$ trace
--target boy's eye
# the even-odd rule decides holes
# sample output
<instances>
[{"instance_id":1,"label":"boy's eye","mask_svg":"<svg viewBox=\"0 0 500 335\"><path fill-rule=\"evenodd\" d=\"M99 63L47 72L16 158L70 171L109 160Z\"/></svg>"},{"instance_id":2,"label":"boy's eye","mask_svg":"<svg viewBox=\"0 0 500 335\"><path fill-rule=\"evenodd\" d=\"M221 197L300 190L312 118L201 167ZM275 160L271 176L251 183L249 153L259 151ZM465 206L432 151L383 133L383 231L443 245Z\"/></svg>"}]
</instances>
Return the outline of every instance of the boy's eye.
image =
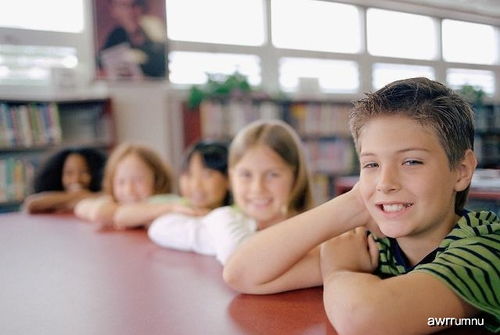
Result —
<instances>
[{"instance_id":1,"label":"boy's eye","mask_svg":"<svg viewBox=\"0 0 500 335\"><path fill-rule=\"evenodd\" d=\"M407 160L405 161L404 161L403 165L417 165L424 164L421 161L417 160Z\"/></svg>"},{"instance_id":2,"label":"boy's eye","mask_svg":"<svg viewBox=\"0 0 500 335\"><path fill-rule=\"evenodd\" d=\"M362 164L362 168L374 168L378 167L378 164L373 162L368 162L370 163L364 163Z\"/></svg>"}]
</instances>

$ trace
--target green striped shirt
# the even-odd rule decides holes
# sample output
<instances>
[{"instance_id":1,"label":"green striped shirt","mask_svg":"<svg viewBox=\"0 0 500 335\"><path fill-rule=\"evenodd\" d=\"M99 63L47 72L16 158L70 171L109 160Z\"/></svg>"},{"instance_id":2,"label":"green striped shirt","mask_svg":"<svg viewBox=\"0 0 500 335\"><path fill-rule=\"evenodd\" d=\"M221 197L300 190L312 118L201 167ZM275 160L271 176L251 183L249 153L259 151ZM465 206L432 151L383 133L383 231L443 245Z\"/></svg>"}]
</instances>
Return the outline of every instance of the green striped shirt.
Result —
<instances>
[{"instance_id":1,"label":"green striped shirt","mask_svg":"<svg viewBox=\"0 0 500 335\"><path fill-rule=\"evenodd\" d=\"M427 273L439 279L464 300L483 312L485 320L485 326L489 331L500 332L500 219L492 212L482 211L480 212L468 212L463 215L449 234L445 237L436 250L424 258L420 263L413 267L408 266L406 259L396 240L391 238L383 238L377 239L379 250L379 266L376 272L381 278L386 278L407 273L411 271L418 271Z\"/></svg>"}]
</instances>

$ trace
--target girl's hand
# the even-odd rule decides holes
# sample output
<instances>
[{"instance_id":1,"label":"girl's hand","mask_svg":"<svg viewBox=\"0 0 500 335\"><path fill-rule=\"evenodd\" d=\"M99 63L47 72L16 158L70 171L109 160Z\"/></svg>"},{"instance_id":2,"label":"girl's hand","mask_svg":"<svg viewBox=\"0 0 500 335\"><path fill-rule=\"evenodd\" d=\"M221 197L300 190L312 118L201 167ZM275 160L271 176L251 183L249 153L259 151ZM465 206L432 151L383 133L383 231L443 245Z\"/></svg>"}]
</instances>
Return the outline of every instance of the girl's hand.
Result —
<instances>
[{"instance_id":1,"label":"girl's hand","mask_svg":"<svg viewBox=\"0 0 500 335\"><path fill-rule=\"evenodd\" d=\"M67 186L67 192L71 193L74 192L82 192L86 191L89 192L84 188L82 184L78 183L72 183Z\"/></svg>"},{"instance_id":2,"label":"girl's hand","mask_svg":"<svg viewBox=\"0 0 500 335\"><path fill-rule=\"evenodd\" d=\"M201 208L196 208L188 206L175 204L173 205L172 206L172 213L177 213L186 215L191 216L202 216L207 214L211 211L209 209Z\"/></svg>"},{"instance_id":3,"label":"girl's hand","mask_svg":"<svg viewBox=\"0 0 500 335\"><path fill-rule=\"evenodd\" d=\"M359 227L340 235L325 242L321 246L320 257L321 271L324 278L335 272L341 271L373 273L378 265L378 248L372 236L367 234L367 229L363 227Z\"/></svg>"}]
</instances>

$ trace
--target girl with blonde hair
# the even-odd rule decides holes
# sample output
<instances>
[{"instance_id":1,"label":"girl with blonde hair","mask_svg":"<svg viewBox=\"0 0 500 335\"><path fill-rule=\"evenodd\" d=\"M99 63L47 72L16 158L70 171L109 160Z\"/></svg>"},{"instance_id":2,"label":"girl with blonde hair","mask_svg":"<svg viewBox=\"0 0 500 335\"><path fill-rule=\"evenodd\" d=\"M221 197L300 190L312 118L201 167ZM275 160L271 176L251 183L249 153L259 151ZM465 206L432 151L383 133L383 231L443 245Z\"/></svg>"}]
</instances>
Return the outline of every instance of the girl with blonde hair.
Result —
<instances>
[{"instance_id":1,"label":"girl with blonde hair","mask_svg":"<svg viewBox=\"0 0 500 335\"><path fill-rule=\"evenodd\" d=\"M86 199L79 202L76 207L75 214L82 219L119 229L129 228L148 225L156 218L165 213L178 212L197 216L198 210L184 205L181 198L170 193L172 189L172 179L169 167L154 150L143 145L124 143L117 147L110 156L106 165L103 186L106 195L96 199Z\"/></svg>"},{"instance_id":2,"label":"girl with blonde hair","mask_svg":"<svg viewBox=\"0 0 500 335\"><path fill-rule=\"evenodd\" d=\"M223 265L231 254L244 239L260 230L264 229L310 208L312 204L312 197L310 179L300 140L294 130L284 122L276 120L267 120L253 122L241 130L232 141L229 152L229 175L234 205L218 208L203 217L192 217L180 214L163 215L155 220L148 230L149 237L156 243L164 247L216 256Z\"/></svg>"}]
</instances>

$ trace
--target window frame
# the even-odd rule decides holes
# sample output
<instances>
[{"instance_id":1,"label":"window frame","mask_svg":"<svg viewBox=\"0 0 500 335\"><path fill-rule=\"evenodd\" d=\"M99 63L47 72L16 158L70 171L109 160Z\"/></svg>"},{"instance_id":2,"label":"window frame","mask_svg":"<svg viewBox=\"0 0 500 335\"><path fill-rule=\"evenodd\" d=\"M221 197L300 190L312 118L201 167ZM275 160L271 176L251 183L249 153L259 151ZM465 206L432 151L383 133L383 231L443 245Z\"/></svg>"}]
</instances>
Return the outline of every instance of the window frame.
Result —
<instances>
[{"instance_id":1,"label":"window frame","mask_svg":"<svg viewBox=\"0 0 500 335\"><path fill-rule=\"evenodd\" d=\"M357 0L331 1L358 6L361 14L361 51L355 54L287 49L278 48L272 45L271 20L271 0L265 0L265 12L267 43L260 47L198 43L183 41L176 41L168 40L170 51L190 51L226 53L235 53L252 54L261 58L262 87L269 92L277 92L281 90L279 82L279 61L281 57L297 57L356 61L358 65L360 75L359 92L353 94L339 93L321 93L324 99L334 99L340 101L348 101L362 97L364 92L373 91L372 82L372 73L375 63L390 63L407 65L428 66L434 68L435 80L446 83L447 68L465 68L473 70L486 70L493 71L495 75L495 93L486 99L500 101L500 61L492 65L445 62L442 55L442 20L447 19L459 20L476 23L486 24L494 26L500 40L500 18L495 18L459 11L447 10L415 4L387 4L382 1L371 1L367 6L365 1ZM368 8L374 8L428 16L437 21L437 52L436 59L430 60L424 60L370 55L367 51L366 12ZM289 93L290 98L294 98L295 94ZM175 87L182 90L182 87Z\"/></svg>"},{"instance_id":2,"label":"window frame","mask_svg":"<svg viewBox=\"0 0 500 335\"><path fill-rule=\"evenodd\" d=\"M356 94L323 93L324 99L343 101L351 101L362 96L364 92L373 91L372 82L372 71L374 63L388 63L430 66L434 69L435 79L441 82L446 82L447 68L464 68L474 70L484 70L493 71L495 78L495 92L492 97L487 97L485 100L500 101L500 60L491 65L447 62L443 60L441 33L443 19L457 20L490 25L494 26L500 43L500 17L490 16L426 6L421 4L405 2L388 2L384 0L341 0L337 1L329 0L322 0L354 5L358 7L361 17L361 51L356 54L286 49L274 47L272 43L271 22L271 0L264 0L264 14L266 41L263 46L247 46L181 41L167 39L168 51L181 51L247 54L254 55L260 58L262 83L261 87L268 92L276 92L280 91L279 78L279 58L284 57L296 57L326 59L350 60L357 62L360 75L359 90ZM428 16L438 21L437 42L438 46L436 60L420 60L368 55L366 36L366 14L368 8L373 8L396 11ZM81 72L90 80L94 79L95 67L93 37L92 0L84 0L84 33L67 33L47 31L39 31L10 28L0 28L0 42L6 44L53 46L66 46L76 48ZM171 88L175 91L185 92L188 87L170 84Z\"/></svg>"}]
</instances>

